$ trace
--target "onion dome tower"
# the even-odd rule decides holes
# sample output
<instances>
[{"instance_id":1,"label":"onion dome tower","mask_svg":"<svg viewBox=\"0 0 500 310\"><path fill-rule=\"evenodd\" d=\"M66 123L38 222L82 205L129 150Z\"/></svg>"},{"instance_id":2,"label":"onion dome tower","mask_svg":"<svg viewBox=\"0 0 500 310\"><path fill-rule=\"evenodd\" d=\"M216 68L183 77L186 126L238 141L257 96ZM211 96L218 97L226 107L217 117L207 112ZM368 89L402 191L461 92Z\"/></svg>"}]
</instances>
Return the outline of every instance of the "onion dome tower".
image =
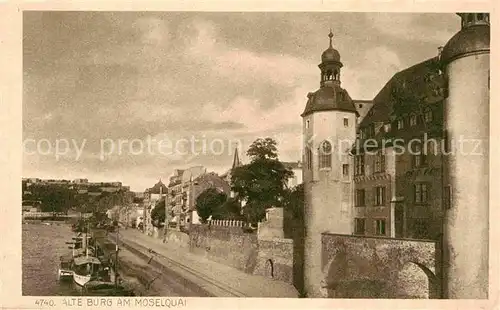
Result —
<instances>
[{"instance_id":1,"label":"onion dome tower","mask_svg":"<svg viewBox=\"0 0 500 310\"><path fill-rule=\"evenodd\" d=\"M305 228L304 247L304 287L307 297L324 297L324 291L320 283L323 275L321 258L322 244L322 233L328 232L342 234L352 234L352 228L351 207L353 203L353 168L352 158L348 153L356 138L357 111L353 102L346 90L341 87L340 73L343 66L339 52L333 48L332 41L333 33L329 32L330 45L322 54L319 68L321 72L320 83L320 88L313 93L309 93L305 109L301 115L303 119L303 139L305 143L303 147L304 221Z\"/></svg>"}]
</instances>

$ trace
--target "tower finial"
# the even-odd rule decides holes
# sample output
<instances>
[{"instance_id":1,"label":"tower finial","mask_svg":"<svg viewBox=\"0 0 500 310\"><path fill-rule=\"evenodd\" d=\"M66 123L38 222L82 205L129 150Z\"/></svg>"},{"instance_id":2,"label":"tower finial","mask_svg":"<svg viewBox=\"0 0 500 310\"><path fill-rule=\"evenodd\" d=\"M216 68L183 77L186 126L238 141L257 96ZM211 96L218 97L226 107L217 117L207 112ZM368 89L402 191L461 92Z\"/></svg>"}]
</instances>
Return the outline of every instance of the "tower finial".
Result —
<instances>
[{"instance_id":1,"label":"tower finial","mask_svg":"<svg viewBox=\"0 0 500 310\"><path fill-rule=\"evenodd\" d=\"M330 48L332 48L332 41L333 35L332 30L330 27L330 31L328 35L330 43L329 41L329 44Z\"/></svg>"}]
</instances>

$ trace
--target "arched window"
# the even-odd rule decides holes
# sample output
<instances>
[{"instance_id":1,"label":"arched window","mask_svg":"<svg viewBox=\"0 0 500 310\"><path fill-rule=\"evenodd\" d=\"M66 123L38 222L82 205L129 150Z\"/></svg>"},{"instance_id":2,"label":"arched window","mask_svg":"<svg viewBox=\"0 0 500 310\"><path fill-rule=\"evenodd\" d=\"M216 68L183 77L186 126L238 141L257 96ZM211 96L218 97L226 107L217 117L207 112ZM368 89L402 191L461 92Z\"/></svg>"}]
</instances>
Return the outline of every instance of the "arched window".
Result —
<instances>
[{"instance_id":1,"label":"arched window","mask_svg":"<svg viewBox=\"0 0 500 310\"><path fill-rule=\"evenodd\" d=\"M319 167L320 169L325 168L331 168L332 154L332 146L330 142L326 141L325 141L320 144L319 151Z\"/></svg>"},{"instance_id":2,"label":"arched window","mask_svg":"<svg viewBox=\"0 0 500 310\"><path fill-rule=\"evenodd\" d=\"M478 21L482 21L483 19L483 13L478 13L477 15L477 19Z\"/></svg>"},{"instance_id":3,"label":"arched window","mask_svg":"<svg viewBox=\"0 0 500 310\"><path fill-rule=\"evenodd\" d=\"M306 156L305 162L306 160L306 166L309 170L312 169L312 152L310 148L308 147L306 147L306 151L305 158Z\"/></svg>"},{"instance_id":4,"label":"arched window","mask_svg":"<svg viewBox=\"0 0 500 310\"><path fill-rule=\"evenodd\" d=\"M333 79L332 76L332 71L328 70L330 71L327 71L327 80L332 80Z\"/></svg>"},{"instance_id":5,"label":"arched window","mask_svg":"<svg viewBox=\"0 0 500 310\"><path fill-rule=\"evenodd\" d=\"M473 21L473 17L472 14L468 14L467 19L467 23L471 23Z\"/></svg>"}]
</instances>

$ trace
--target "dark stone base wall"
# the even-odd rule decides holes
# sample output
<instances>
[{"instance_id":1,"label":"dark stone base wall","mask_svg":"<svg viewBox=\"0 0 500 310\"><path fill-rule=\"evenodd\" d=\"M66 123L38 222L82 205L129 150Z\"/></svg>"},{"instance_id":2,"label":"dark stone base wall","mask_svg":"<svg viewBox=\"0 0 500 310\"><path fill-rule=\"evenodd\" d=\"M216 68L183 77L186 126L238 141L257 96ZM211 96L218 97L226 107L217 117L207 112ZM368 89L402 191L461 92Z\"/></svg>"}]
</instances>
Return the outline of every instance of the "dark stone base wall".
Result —
<instances>
[{"instance_id":1,"label":"dark stone base wall","mask_svg":"<svg viewBox=\"0 0 500 310\"><path fill-rule=\"evenodd\" d=\"M244 232L241 227L226 227L202 225L192 225L189 234L189 248L192 253L206 257L211 260L227 265L250 274L265 276L281 281L293 284L294 280L294 244L292 239L283 239L279 238L262 240L257 238L257 233L252 233Z\"/></svg>"}]
</instances>

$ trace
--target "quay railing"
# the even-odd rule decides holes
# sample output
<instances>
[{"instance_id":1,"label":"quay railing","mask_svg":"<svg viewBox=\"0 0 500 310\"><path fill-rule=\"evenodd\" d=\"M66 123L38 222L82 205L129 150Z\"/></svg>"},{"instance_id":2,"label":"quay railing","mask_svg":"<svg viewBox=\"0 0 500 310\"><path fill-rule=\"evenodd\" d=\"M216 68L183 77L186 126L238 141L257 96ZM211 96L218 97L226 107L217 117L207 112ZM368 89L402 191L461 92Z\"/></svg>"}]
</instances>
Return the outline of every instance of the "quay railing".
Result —
<instances>
[{"instance_id":1,"label":"quay railing","mask_svg":"<svg viewBox=\"0 0 500 310\"><path fill-rule=\"evenodd\" d=\"M245 222L244 221L236 220L209 220L208 223L209 225L214 226L234 227L243 227L245 226Z\"/></svg>"}]
</instances>

